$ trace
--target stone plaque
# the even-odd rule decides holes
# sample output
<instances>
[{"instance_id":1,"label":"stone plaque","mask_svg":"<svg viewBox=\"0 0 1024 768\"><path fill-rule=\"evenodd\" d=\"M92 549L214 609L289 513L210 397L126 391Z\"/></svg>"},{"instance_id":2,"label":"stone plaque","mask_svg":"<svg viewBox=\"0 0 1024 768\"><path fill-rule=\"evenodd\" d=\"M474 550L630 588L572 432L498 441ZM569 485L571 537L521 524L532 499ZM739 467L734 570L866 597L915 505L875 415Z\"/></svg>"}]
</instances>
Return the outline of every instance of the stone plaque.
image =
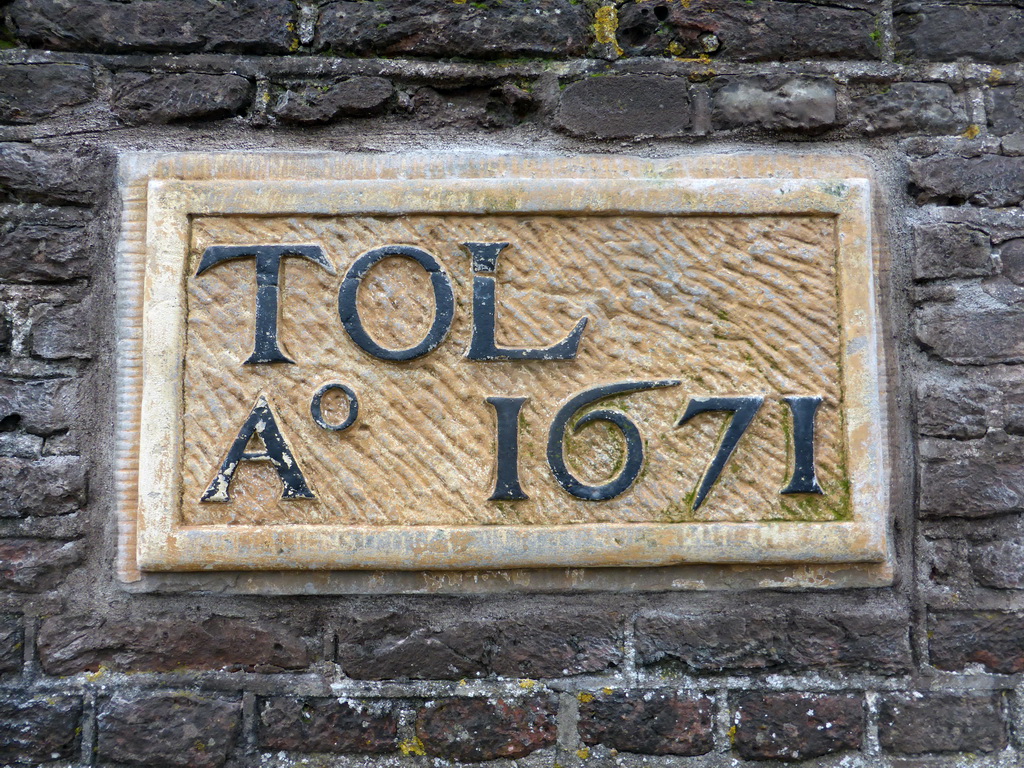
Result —
<instances>
[{"instance_id":1,"label":"stone plaque","mask_svg":"<svg viewBox=\"0 0 1024 768\"><path fill-rule=\"evenodd\" d=\"M885 442L868 174L848 161L738 157L665 162L618 158L524 159L496 156L378 158L337 155L134 155L122 163L125 218L120 257L122 570L404 571L647 568L700 564L860 570L866 584L889 579Z\"/></svg>"}]
</instances>

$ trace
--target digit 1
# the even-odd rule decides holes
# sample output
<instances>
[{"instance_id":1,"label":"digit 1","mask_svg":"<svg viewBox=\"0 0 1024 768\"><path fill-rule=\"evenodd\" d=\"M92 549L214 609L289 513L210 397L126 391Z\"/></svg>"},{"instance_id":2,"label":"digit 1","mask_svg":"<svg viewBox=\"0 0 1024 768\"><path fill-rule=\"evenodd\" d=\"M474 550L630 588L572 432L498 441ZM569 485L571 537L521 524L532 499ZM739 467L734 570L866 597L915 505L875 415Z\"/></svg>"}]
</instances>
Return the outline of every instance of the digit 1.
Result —
<instances>
[{"instance_id":1,"label":"digit 1","mask_svg":"<svg viewBox=\"0 0 1024 768\"><path fill-rule=\"evenodd\" d=\"M519 481L518 464L518 421L521 408L528 398L524 397L507 397L494 396L486 398L486 402L493 406L497 417L496 440L496 479L494 491L488 500L524 500L529 498L522 489Z\"/></svg>"},{"instance_id":2,"label":"digit 1","mask_svg":"<svg viewBox=\"0 0 1024 768\"><path fill-rule=\"evenodd\" d=\"M822 401L821 396L787 396L783 398L789 406L792 415L794 448L794 468L789 484L780 492L784 494L809 493L824 494L816 478L814 446L815 414Z\"/></svg>"}]
</instances>

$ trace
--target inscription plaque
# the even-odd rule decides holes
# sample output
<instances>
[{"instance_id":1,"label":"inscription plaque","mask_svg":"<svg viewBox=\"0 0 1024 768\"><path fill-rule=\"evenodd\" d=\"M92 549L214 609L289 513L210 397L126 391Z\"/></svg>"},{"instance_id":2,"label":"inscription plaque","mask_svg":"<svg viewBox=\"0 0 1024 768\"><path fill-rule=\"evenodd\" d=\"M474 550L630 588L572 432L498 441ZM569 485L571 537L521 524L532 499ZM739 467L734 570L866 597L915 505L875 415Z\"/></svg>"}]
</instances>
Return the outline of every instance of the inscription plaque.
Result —
<instances>
[{"instance_id":1,"label":"inscription plaque","mask_svg":"<svg viewBox=\"0 0 1024 768\"><path fill-rule=\"evenodd\" d=\"M669 162L614 158L534 159L488 156L453 158L226 154L131 156L122 163L125 223L119 258L122 571L279 570L427 571L562 568L653 568L694 564L859 570L863 584L889 579L886 468L869 174L850 161L740 156Z\"/></svg>"}]
</instances>

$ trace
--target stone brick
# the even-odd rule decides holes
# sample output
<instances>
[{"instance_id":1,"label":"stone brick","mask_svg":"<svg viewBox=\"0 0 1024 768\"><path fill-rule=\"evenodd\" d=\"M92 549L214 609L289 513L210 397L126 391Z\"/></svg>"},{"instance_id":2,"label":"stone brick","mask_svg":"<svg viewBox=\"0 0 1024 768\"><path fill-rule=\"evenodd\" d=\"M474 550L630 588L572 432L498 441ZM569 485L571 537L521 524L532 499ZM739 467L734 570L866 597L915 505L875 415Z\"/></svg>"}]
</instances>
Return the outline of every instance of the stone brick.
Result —
<instances>
[{"instance_id":1,"label":"stone brick","mask_svg":"<svg viewBox=\"0 0 1024 768\"><path fill-rule=\"evenodd\" d=\"M833 82L823 78L777 76L765 77L719 78L713 83L712 122L716 130L751 127L777 131L818 132L833 126L836 121L836 91Z\"/></svg>"},{"instance_id":2,"label":"stone brick","mask_svg":"<svg viewBox=\"0 0 1024 768\"><path fill-rule=\"evenodd\" d=\"M885 750L903 754L915 754L949 752L992 752L1002 750L1007 744L1007 727L998 695L963 695L926 692L909 694L885 694L879 706L879 740Z\"/></svg>"},{"instance_id":3,"label":"stone brick","mask_svg":"<svg viewBox=\"0 0 1024 768\"><path fill-rule=\"evenodd\" d=\"M76 511L84 505L87 495L87 473L84 459L76 456L56 456L30 460L0 457L0 518L31 516L51 516L65 514Z\"/></svg>"},{"instance_id":4,"label":"stone brick","mask_svg":"<svg viewBox=\"0 0 1024 768\"><path fill-rule=\"evenodd\" d=\"M70 359L91 359L93 352L94 313L89 301L59 307L47 312L37 319L32 327L30 348L33 355L47 360Z\"/></svg>"},{"instance_id":5,"label":"stone brick","mask_svg":"<svg viewBox=\"0 0 1024 768\"><path fill-rule=\"evenodd\" d=\"M88 66L73 64L0 64L0 123L32 123L53 116L64 108L80 104L89 100L95 91L92 71Z\"/></svg>"},{"instance_id":6,"label":"stone brick","mask_svg":"<svg viewBox=\"0 0 1024 768\"><path fill-rule=\"evenodd\" d=\"M613 612L602 614L584 614L563 608L539 614L505 619L485 617L434 625L426 617L406 612L350 620L339 628L337 658L347 676L359 679L458 679L491 675L537 678L557 677L602 671L618 664L622 657L622 635L621 618Z\"/></svg>"},{"instance_id":7,"label":"stone brick","mask_svg":"<svg viewBox=\"0 0 1024 768\"><path fill-rule=\"evenodd\" d=\"M0 588L18 592L34 593L54 588L67 576L71 568L81 562L83 553L79 543L26 538L0 539Z\"/></svg>"},{"instance_id":8,"label":"stone brick","mask_svg":"<svg viewBox=\"0 0 1024 768\"><path fill-rule=\"evenodd\" d=\"M167 123L186 120L208 120L232 116L240 113L250 104L253 92L252 84L245 78L232 74L215 75L190 73L185 74L118 73L114 78L113 97L114 110L120 119L129 123Z\"/></svg>"},{"instance_id":9,"label":"stone brick","mask_svg":"<svg viewBox=\"0 0 1024 768\"><path fill-rule=\"evenodd\" d=\"M46 436L68 429L73 420L78 397L78 382L72 379L16 380L0 378L0 422L36 435Z\"/></svg>"},{"instance_id":10,"label":"stone brick","mask_svg":"<svg viewBox=\"0 0 1024 768\"><path fill-rule=\"evenodd\" d=\"M914 277L919 280L988 275L994 271L989 238L984 234L964 225L937 223L929 223L915 226Z\"/></svg>"},{"instance_id":11,"label":"stone brick","mask_svg":"<svg viewBox=\"0 0 1024 768\"><path fill-rule=\"evenodd\" d=\"M7 354L10 352L13 336L11 324L3 311L2 306L0 306L0 354Z\"/></svg>"},{"instance_id":12,"label":"stone brick","mask_svg":"<svg viewBox=\"0 0 1024 768\"><path fill-rule=\"evenodd\" d=\"M397 715L381 705L357 706L349 702L330 698L293 698L277 697L260 702L258 724L259 744L262 749L305 752L354 753L384 753L397 751Z\"/></svg>"},{"instance_id":13,"label":"stone brick","mask_svg":"<svg viewBox=\"0 0 1024 768\"><path fill-rule=\"evenodd\" d=\"M0 201L29 202L51 205L87 205L93 203L104 186L107 172L107 162L94 150L85 148L75 151L44 149L22 143L9 142L0 144Z\"/></svg>"},{"instance_id":14,"label":"stone brick","mask_svg":"<svg viewBox=\"0 0 1024 768\"><path fill-rule=\"evenodd\" d=\"M553 746L557 737L555 718L556 706L553 698L536 697L525 699L450 698L432 702L418 711L415 726L415 732L428 755L461 761L479 761L503 758L514 759L523 757L539 749Z\"/></svg>"},{"instance_id":15,"label":"stone brick","mask_svg":"<svg viewBox=\"0 0 1024 768\"><path fill-rule=\"evenodd\" d=\"M96 671L101 666L122 671L167 671L181 668L204 669L249 670L264 672L306 668L310 662L308 650L301 636L289 628L269 621L215 616L200 621L180 617L155 620L121 620L89 614L53 616L42 621L37 638L37 648L43 669L49 674L68 675L83 671Z\"/></svg>"},{"instance_id":16,"label":"stone brick","mask_svg":"<svg viewBox=\"0 0 1024 768\"><path fill-rule=\"evenodd\" d=\"M189 768L217 768L225 763L239 732L241 717L241 702L187 693L158 692L138 695L118 694L99 705L97 716L97 754L101 759L138 765Z\"/></svg>"},{"instance_id":17,"label":"stone brick","mask_svg":"<svg viewBox=\"0 0 1024 768\"><path fill-rule=\"evenodd\" d=\"M572 135L597 138L668 137L684 135L691 125L691 104L689 83L685 78L656 75L628 74L589 78L573 83L563 91L557 117L558 127Z\"/></svg>"},{"instance_id":18,"label":"stone brick","mask_svg":"<svg viewBox=\"0 0 1024 768\"><path fill-rule=\"evenodd\" d=\"M18 673L22 669L24 645L24 633L21 616L9 614L0 614L0 674L9 673Z\"/></svg>"},{"instance_id":19,"label":"stone brick","mask_svg":"<svg viewBox=\"0 0 1024 768\"><path fill-rule=\"evenodd\" d=\"M9 8L15 35L30 46L58 50L87 51L114 53L136 51L159 52L180 52L205 51L264 54L289 52L298 42L294 33L295 7L289 0L227 0L218 3L194 2L190 0L129 0L125 3L106 0L15 0Z\"/></svg>"},{"instance_id":20,"label":"stone brick","mask_svg":"<svg viewBox=\"0 0 1024 768\"><path fill-rule=\"evenodd\" d=\"M988 413L998 401L998 389L981 383L940 381L923 383L917 389L917 417L919 434L937 437L964 439L972 439L984 436L988 430Z\"/></svg>"},{"instance_id":21,"label":"stone brick","mask_svg":"<svg viewBox=\"0 0 1024 768\"><path fill-rule=\"evenodd\" d=\"M1019 33L1024 20L1024 10L1003 5L970 4L963 5L934 2L910 2L897 5L894 9L894 22L897 35L896 54L905 59L933 61L953 61L962 59L976 62L1009 63L1019 61L1024 55L1024 38Z\"/></svg>"},{"instance_id":22,"label":"stone brick","mask_svg":"<svg viewBox=\"0 0 1024 768\"><path fill-rule=\"evenodd\" d=\"M1002 440L990 439L965 442L923 439L919 445L920 462L919 477L921 514L925 517L980 517L1018 511L1024 508L1024 474L1019 470L1024 463L1024 442L1016 438L1007 438Z\"/></svg>"},{"instance_id":23,"label":"stone brick","mask_svg":"<svg viewBox=\"0 0 1024 768\"><path fill-rule=\"evenodd\" d=\"M32 697L14 692L0 696L0 761L7 765L31 763L36 764L77 757L82 703L80 697L74 696L52 695Z\"/></svg>"},{"instance_id":24,"label":"stone brick","mask_svg":"<svg viewBox=\"0 0 1024 768\"><path fill-rule=\"evenodd\" d=\"M600 744L622 752L645 754L694 756L710 752L714 746L714 702L708 697L693 697L657 691L622 691L609 694L597 694L581 696L578 730L584 743L590 745Z\"/></svg>"},{"instance_id":25,"label":"stone brick","mask_svg":"<svg viewBox=\"0 0 1024 768\"><path fill-rule=\"evenodd\" d=\"M879 59L880 49L873 36L876 26L875 16L867 10L822 3L784 2L749 3L744 0L698 0L688 3L630 1L618 7L617 43L628 55L670 55L688 57L710 55L716 58L749 61L795 60L812 58L827 59Z\"/></svg>"},{"instance_id":26,"label":"stone brick","mask_svg":"<svg viewBox=\"0 0 1024 768\"><path fill-rule=\"evenodd\" d=\"M988 89L988 100L986 115L991 132L997 135L1005 135L1021 131L1024 127L1024 104L1021 95L1021 89L1017 86L1002 86Z\"/></svg>"},{"instance_id":27,"label":"stone brick","mask_svg":"<svg viewBox=\"0 0 1024 768\"><path fill-rule=\"evenodd\" d=\"M832 615L791 611L766 613L748 609L730 613L704 612L678 616L642 615L636 621L637 663L644 666L662 663L679 663L690 673L763 670L774 672L795 672L805 670L832 672L862 670L880 674L893 674L907 671L912 662L909 644L908 616L847 613Z\"/></svg>"},{"instance_id":28,"label":"stone brick","mask_svg":"<svg viewBox=\"0 0 1024 768\"><path fill-rule=\"evenodd\" d=\"M918 203L935 203L943 205L957 205L965 203L991 207L1003 207L1019 204L1024 198L1024 158L991 155L967 158L943 156L914 161L910 166L912 184Z\"/></svg>"},{"instance_id":29,"label":"stone brick","mask_svg":"<svg viewBox=\"0 0 1024 768\"><path fill-rule=\"evenodd\" d=\"M4 218L0 220L0 251L4 256L0 261L0 280L15 282L52 282L89 276L91 256L97 251L82 216L74 209L58 209L48 213Z\"/></svg>"},{"instance_id":30,"label":"stone brick","mask_svg":"<svg viewBox=\"0 0 1024 768\"><path fill-rule=\"evenodd\" d=\"M534 0L528 3L517 2L453 3L448 0L381 0L374 2L359 0L336 0L322 6L313 45L316 51L329 51L335 55L406 55L426 57L458 57L485 59L531 56L550 57L578 56L584 53L590 41L590 19L585 5L567 0Z\"/></svg>"},{"instance_id":31,"label":"stone brick","mask_svg":"<svg viewBox=\"0 0 1024 768\"><path fill-rule=\"evenodd\" d=\"M325 123L341 116L363 116L381 113L391 98L394 90L390 80L377 77L349 77L325 83L305 83L292 85L282 93L273 109L273 115L283 122L303 124Z\"/></svg>"},{"instance_id":32,"label":"stone brick","mask_svg":"<svg viewBox=\"0 0 1024 768\"><path fill-rule=\"evenodd\" d=\"M978 582L984 586L1002 589L1024 589L1024 541L1019 539L1006 541L1001 540L978 546L971 557L974 575Z\"/></svg>"},{"instance_id":33,"label":"stone brick","mask_svg":"<svg viewBox=\"0 0 1024 768\"><path fill-rule=\"evenodd\" d=\"M1024 305L1003 302L999 290L986 290L985 286L969 284L956 287L952 293L952 301L930 304L917 309L914 315L914 329L917 340L925 349L947 361L963 365L984 365L996 363L1018 363L1024 361Z\"/></svg>"},{"instance_id":34,"label":"stone brick","mask_svg":"<svg viewBox=\"0 0 1024 768\"><path fill-rule=\"evenodd\" d=\"M989 671L1000 674L1014 674L1024 671L1024 615L1019 613L992 611L950 611L933 613L930 617L929 628L929 651L931 664L940 669L950 671L962 671L970 665L979 664Z\"/></svg>"},{"instance_id":35,"label":"stone brick","mask_svg":"<svg viewBox=\"0 0 1024 768\"><path fill-rule=\"evenodd\" d=\"M853 100L850 109L853 116L849 124L850 128L870 136L903 133L945 134L961 132L967 127L960 101L950 86L940 83L893 83L880 92L865 94Z\"/></svg>"},{"instance_id":36,"label":"stone brick","mask_svg":"<svg viewBox=\"0 0 1024 768\"><path fill-rule=\"evenodd\" d=\"M1014 284L1024 286L1024 238L1016 238L1003 243L1000 252L1000 259L1002 266L1002 274Z\"/></svg>"},{"instance_id":37,"label":"stone brick","mask_svg":"<svg viewBox=\"0 0 1024 768\"><path fill-rule=\"evenodd\" d=\"M858 695L812 694L803 693L747 693L736 696L734 703L736 712L734 746L741 758L748 760L767 760L800 761L848 750L860 749L864 733L865 721L863 699Z\"/></svg>"}]
</instances>

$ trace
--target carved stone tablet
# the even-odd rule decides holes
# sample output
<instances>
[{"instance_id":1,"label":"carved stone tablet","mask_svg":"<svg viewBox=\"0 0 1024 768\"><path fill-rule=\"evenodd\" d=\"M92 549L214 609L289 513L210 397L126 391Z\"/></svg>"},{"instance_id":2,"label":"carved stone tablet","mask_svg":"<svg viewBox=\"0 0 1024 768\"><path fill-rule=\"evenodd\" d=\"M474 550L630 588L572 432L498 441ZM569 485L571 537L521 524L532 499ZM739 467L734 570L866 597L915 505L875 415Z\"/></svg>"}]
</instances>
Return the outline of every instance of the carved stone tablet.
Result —
<instances>
[{"instance_id":1,"label":"carved stone tablet","mask_svg":"<svg viewBox=\"0 0 1024 768\"><path fill-rule=\"evenodd\" d=\"M241 155L131 155L121 164L126 219L120 251L122 572L212 570L350 570L405 571L644 567L714 564L784 565L789 583L815 583L841 571L843 583L884 583L889 577L886 461L869 175L853 163L811 158L720 157L689 161L400 157Z\"/></svg>"}]
</instances>

